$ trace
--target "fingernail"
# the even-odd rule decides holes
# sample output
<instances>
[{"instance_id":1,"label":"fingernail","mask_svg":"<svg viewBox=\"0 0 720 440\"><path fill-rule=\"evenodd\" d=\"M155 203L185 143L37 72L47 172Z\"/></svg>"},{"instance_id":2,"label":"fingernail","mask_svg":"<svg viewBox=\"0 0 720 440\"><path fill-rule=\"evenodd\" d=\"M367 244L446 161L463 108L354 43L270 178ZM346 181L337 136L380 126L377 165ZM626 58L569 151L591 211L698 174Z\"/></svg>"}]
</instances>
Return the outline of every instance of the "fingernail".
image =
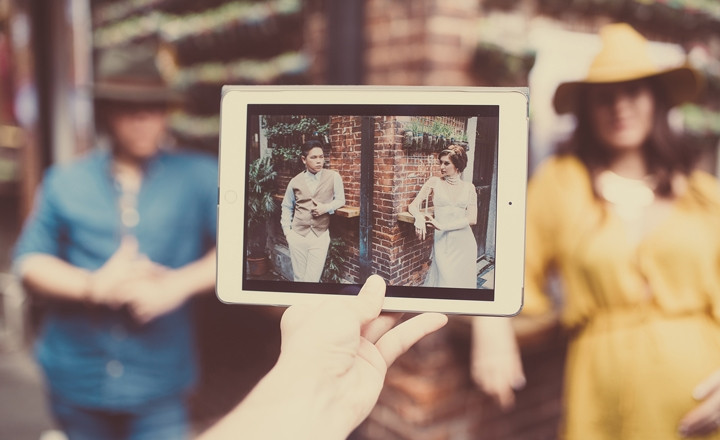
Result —
<instances>
[{"instance_id":1,"label":"fingernail","mask_svg":"<svg viewBox=\"0 0 720 440\"><path fill-rule=\"evenodd\" d=\"M526 383L525 379L517 379L513 384L512 388L515 390L519 390L523 389L526 384Z\"/></svg>"},{"instance_id":2,"label":"fingernail","mask_svg":"<svg viewBox=\"0 0 720 440\"><path fill-rule=\"evenodd\" d=\"M700 386L694 389L692 393L692 397L696 400L701 400L705 397L706 391L704 387Z\"/></svg>"}]
</instances>

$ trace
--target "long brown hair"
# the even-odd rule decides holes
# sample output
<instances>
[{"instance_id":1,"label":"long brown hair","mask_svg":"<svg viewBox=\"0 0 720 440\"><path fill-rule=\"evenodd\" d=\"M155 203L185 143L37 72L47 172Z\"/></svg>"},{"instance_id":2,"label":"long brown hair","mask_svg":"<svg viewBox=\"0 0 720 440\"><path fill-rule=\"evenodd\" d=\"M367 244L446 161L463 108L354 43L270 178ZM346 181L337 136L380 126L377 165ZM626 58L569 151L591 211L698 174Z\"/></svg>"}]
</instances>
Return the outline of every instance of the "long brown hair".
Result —
<instances>
[{"instance_id":1,"label":"long brown hair","mask_svg":"<svg viewBox=\"0 0 720 440\"><path fill-rule=\"evenodd\" d=\"M649 78L645 80L650 87L655 99L654 114L654 119L650 134L642 147L643 154L648 173L653 176L657 185L654 191L660 196L666 197L673 195L672 178L678 173L688 175L694 167L700 152L689 143L682 140L680 136L670 128L668 117L670 106L665 90L655 78ZM594 132L591 121L588 94L589 86L585 85L578 94L579 101L576 127L569 139L558 146L557 153L561 155L576 155L588 170L591 176L595 175L601 170L609 166L612 157L611 152L599 142Z\"/></svg>"}]
</instances>

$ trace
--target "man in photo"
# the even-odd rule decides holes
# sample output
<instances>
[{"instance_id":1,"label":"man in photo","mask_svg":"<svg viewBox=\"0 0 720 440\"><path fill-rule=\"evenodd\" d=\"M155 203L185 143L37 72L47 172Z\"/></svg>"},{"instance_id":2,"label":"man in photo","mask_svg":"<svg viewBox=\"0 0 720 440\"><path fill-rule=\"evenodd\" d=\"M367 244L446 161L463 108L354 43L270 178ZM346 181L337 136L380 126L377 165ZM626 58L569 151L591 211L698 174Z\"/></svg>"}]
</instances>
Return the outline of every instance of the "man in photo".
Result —
<instances>
[{"instance_id":1,"label":"man in photo","mask_svg":"<svg viewBox=\"0 0 720 440\"><path fill-rule=\"evenodd\" d=\"M288 243L293 271L294 281L319 282L321 277L330 242L329 228L330 215L345 204L344 188L340 175L333 170L323 169L325 158L322 144L318 141L312 140L305 143L302 148L301 157L306 169L291 180L286 190L282 204L281 225Z\"/></svg>"}]
</instances>

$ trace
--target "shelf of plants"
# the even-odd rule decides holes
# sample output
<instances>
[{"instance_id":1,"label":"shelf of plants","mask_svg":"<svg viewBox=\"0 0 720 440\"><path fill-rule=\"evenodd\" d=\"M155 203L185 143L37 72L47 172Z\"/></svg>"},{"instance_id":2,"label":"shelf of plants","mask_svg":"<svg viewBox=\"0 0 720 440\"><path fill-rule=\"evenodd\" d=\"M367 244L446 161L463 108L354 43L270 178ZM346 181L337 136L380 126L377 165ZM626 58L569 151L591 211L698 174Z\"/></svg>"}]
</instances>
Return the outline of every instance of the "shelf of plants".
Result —
<instances>
[{"instance_id":1,"label":"shelf of plants","mask_svg":"<svg viewBox=\"0 0 720 440\"><path fill-rule=\"evenodd\" d=\"M171 118L171 129L180 140L207 149L217 148L218 120L221 87L226 84L299 84L307 82L305 75L311 63L302 51L303 5L302 0L271 0L265 1L243 0L213 0L200 2L185 0L128 0L120 2L93 2L94 50L101 51L113 47L141 44L147 40L161 40L170 47L177 69L172 78L174 85L185 92L187 100L183 110Z\"/></svg>"}]
</instances>

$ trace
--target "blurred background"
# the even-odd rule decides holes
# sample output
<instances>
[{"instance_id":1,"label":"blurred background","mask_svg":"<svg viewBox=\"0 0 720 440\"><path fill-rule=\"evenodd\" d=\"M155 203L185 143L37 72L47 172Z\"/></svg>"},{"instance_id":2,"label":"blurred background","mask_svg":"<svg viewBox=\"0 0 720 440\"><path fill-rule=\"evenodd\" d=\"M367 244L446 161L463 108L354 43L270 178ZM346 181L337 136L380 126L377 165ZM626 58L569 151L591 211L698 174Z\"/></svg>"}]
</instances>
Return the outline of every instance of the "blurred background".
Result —
<instances>
[{"instance_id":1,"label":"blurred background","mask_svg":"<svg viewBox=\"0 0 720 440\"><path fill-rule=\"evenodd\" d=\"M599 44L594 32L604 23L622 21L632 25L652 41L658 64L681 63L685 54L706 77L707 88L700 102L676 109L672 125L687 132L704 153L701 167L717 175L720 132L720 2L713 0L209 0L0 0L0 439L36 439L53 426L45 407L42 381L30 355L34 330L41 316L11 276L10 254L43 172L50 164L67 161L93 147L94 117L91 89L94 59L107 48L161 43L160 61L169 80L187 94L187 104L172 117L171 132L181 145L216 153L218 146L220 89L223 84L333 84L471 86L529 86L531 91L530 172L574 125L571 117L557 117L549 103L558 82L582 78ZM560 412L560 392L564 351L563 338L521 339L529 386L520 393L516 410L501 415L473 386L468 371L469 325L458 317L443 331L424 340L391 368L380 402L368 420L352 436L358 439L555 439ZM274 363L279 349L279 310L258 307L221 305L213 298L206 298L198 309L202 373L201 384L192 401L193 423L199 431L232 407Z\"/></svg>"}]
</instances>

